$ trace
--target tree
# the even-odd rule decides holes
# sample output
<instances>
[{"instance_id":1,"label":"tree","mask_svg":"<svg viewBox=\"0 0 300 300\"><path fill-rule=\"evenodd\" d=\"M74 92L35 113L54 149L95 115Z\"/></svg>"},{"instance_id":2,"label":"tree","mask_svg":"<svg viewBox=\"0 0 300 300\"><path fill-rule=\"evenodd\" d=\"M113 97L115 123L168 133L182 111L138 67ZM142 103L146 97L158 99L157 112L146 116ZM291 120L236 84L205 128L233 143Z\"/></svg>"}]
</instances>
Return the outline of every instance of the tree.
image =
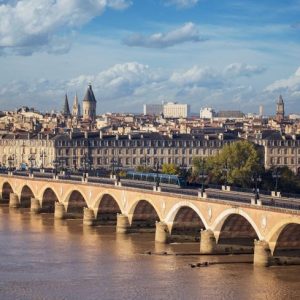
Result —
<instances>
[{"instance_id":1,"label":"tree","mask_svg":"<svg viewBox=\"0 0 300 300\"><path fill-rule=\"evenodd\" d=\"M139 166L137 166L136 169L137 172L149 173L153 172L153 169L150 167L145 166L141 165Z\"/></svg>"},{"instance_id":2,"label":"tree","mask_svg":"<svg viewBox=\"0 0 300 300\"><path fill-rule=\"evenodd\" d=\"M179 168L177 165L170 163L172 164L166 164L166 163L162 165L162 173L164 174L175 175L179 174L180 169Z\"/></svg>"},{"instance_id":3,"label":"tree","mask_svg":"<svg viewBox=\"0 0 300 300\"><path fill-rule=\"evenodd\" d=\"M222 184L226 181L226 172L227 174L227 182L230 184L244 187L251 185L251 179L254 173L258 173L262 172L262 158L260 153L253 144L247 141L239 141L234 143L226 145L223 148L217 155L209 157L205 160L205 168L208 176L208 180L213 183ZM201 164L201 159L196 159L194 164L195 170L199 172L199 168Z\"/></svg>"}]
</instances>

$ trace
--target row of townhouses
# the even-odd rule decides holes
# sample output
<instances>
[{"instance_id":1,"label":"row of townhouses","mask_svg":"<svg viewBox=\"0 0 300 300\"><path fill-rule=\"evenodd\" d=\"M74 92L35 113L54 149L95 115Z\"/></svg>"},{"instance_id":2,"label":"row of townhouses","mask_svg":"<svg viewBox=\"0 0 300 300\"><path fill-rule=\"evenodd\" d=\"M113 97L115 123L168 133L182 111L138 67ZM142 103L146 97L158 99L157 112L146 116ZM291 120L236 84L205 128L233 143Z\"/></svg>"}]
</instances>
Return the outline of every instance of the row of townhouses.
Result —
<instances>
[{"instance_id":1,"label":"row of townhouses","mask_svg":"<svg viewBox=\"0 0 300 300\"><path fill-rule=\"evenodd\" d=\"M58 164L62 167L73 169L88 168L98 169L103 168L110 169L113 163L125 169L132 169L142 165L153 166L157 161L161 165L165 163L173 163L180 166L191 167L194 157L205 157L217 154L226 144L234 142L239 138L230 132L220 133L174 134L164 135L157 133L145 133L122 135L104 135L101 131L97 132L86 132L58 134L46 134L40 133L36 134L24 133L15 134L11 133L0 136L0 149L1 165L6 167L13 166L18 168L22 165L51 168ZM295 174L300 173L300 135L285 135L275 131L266 131L248 139L263 147L265 167L270 168L274 166L288 166Z\"/></svg>"}]
</instances>

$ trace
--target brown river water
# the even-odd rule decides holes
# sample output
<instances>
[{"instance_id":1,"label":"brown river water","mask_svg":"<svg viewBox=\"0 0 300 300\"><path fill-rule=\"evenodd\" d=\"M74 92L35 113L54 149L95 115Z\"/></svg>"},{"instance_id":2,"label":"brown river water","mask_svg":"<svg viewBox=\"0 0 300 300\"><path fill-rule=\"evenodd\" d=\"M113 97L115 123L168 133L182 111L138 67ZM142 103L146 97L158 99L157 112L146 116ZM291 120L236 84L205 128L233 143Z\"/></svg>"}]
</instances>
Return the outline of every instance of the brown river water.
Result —
<instances>
[{"instance_id":1,"label":"brown river water","mask_svg":"<svg viewBox=\"0 0 300 300\"><path fill-rule=\"evenodd\" d=\"M246 262L251 260L251 256L203 256L145 255L147 251L157 252L180 253L197 252L199 248L199 243L162 245L154 244L154 234L148 233L139 233L124 235L117 235L112 227L84 228L80 220L55 221L51 214L31 215L28 211L18 210L10 210L6 207L0 207L0 299L136 299L268 299L272 300L281 299L300 299L300 266L293 266L262 268L256 268ZM191 268L190 264L206 261L213 262L228 262L224 264L217 264L202 268ZM227 263L231 261L244 263Z\"/></svg>"}]
</instances>

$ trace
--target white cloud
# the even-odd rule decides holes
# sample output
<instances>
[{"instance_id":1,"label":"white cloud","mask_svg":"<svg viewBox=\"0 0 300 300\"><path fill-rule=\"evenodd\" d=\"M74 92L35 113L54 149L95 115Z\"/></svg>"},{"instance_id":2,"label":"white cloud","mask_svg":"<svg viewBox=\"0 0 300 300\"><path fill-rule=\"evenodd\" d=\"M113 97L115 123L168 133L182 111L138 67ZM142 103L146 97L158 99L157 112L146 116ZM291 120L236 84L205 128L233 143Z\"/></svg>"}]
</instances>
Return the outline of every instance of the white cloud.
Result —
<instances>
[{"instance_id":1,"label":"white cloud","mask_svg":"<svg viewBox=\"0 0 300 300\"><path fill-rule=\"evenodd\" d=\"M187 8L195 6L199 1L200 0L165 0L166 4L169 5L174 5L178 8Z\"/></svg>"},{"instance_id":2,"label":"white cloud","mask_svg":"<svg viewBox=\"0 0 300 300\"><path fill-rule=\"evenodd\" d=\"M224 70L229 69L229 65L222 69L216 69L196 66L184 71L169 72L158 69L153 69L147 65L134 62L129 62L121 64L117 64L96 74L88 74L65 80L56 81L44 79L32 82L12 82L0 88L0 103L3 109L13 109L9 106L11 102L15 105L29 105L44 110L61 109L65 92L68 92L70 101L76 91L81 99L88 84L92 84L98 104L98 111L102 113L106 111L141 111L143 103L159 103L163 100L173 100L191 104L194 111L205 105L210 105L218 109L239 109L237 105L241 105L243 109L252 110L257 104L257 93L253 87L238 82L238 74L224 76Z\"/></svg>"},{"instance_id":3,"label":"white cloud","mask_svg":"<svg viewBox=\"0 0 300 300\"><path fill-rule=\"evenodd\" d=\"M132 1L126 0L87 0L83 1L73 0L20 0L18 1L10 1L0 5L0 53L8 54L13 53L30 54L36 51L44 51L50 48L50 52L58 48L58 52L62 52L62 47L59 47L54 42L63 35L69 36L69 32L85 24L95 17L102 14L106 8L117 9L124 9L130 5ZM63 47L65 50L69 47Z\"/></svg>"},{"instance_id":4,"label":"white cloud","mask_svg":"<svg viewBox=\"0 0 300 300\"><path fill-rule=\"evenodd\" d=\"M284 79L278 80L269 85L265 88L265 92L274 93L284 93L288 94L292 96L295 95L299 95L300 89L300 66L293 75L286 79Z\"/></svg>"},{"instance_id":5,"label":"white cloud","mask_svg":"<svg viewBox=\"0 0 300 300\"><path fill-rule=\"evenodd\" d=\"M97 90L101 96L109 99L117 100L121 97L128 97L134 95L137 88L141 86L145 86L158 80L162 78L159 73L154 71L150 70L149 66L137 63L138 62L130 62L122 64L117 64L112 67L93 76L89 75L84 76L82 75L76 78L70 80L67 84L69 87L78 88L80 85L83 89L91 81L96 92Z\"/></svg>"},{"instance_id":6,"label":"white cloud","mask_svg":"<svg viewBox=\"0 0 300 300\"><path fill-rule=\"evenodd\" d=\"M234 63L227 66L222 70L218 70L210 67L206 67L194 66L186 71L182 72L174 72L171 77L170 80L175 83L180 85L199 86L197 87L204 86L214 88L224 85L227 81L235 78L244 77L244 76L248 77L262 73L265 69L265 68L253 65L244 64L240 63Z\"/></svg>"},{"instance_id":7,"label":"white cloud","mask_svg":"<svg viewBox=\"0 0 300 300\"><path fill-rule=\"evenodd\" d=\"M235 63L228 65L224 70L224 75L227 76L233 76L231 77L237 76L241 76L250 77L250 76L259 74L263 73L266 69L267 68L259 66L240 63Z\"/></svg>"},{"instance_id":8,"label":"white cloud","mask_svg":"<svg viewBox=\"0 0 300 300\"><path fill-rule=\"evenodd\" d=\"M201 36L198 27L193 23L189 22L178 28L168 32L164 33L156 33L149 36L142 35L136 34L130 36L124 40L124 44L130 46L134 46L150 48L164 48L187 42L201 42L207 40Z\"/></svg>"}]
</instances>

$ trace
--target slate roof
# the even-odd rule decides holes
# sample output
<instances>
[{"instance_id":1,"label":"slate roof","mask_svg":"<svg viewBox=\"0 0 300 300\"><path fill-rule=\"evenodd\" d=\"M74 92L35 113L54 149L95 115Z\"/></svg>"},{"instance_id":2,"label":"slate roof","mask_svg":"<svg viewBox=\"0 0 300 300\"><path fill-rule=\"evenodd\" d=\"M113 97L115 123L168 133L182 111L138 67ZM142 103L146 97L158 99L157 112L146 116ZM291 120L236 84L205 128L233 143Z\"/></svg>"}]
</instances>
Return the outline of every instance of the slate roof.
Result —
<instances>
[{"instance_id":1,"label":"slate roof","mask_svg":"<svg viewBox=\"0 0 300 300\"><path fill-rule=\"evenodd\" d=\"M65 96L65 100L63 110L63 115L65 116L69 116L71 115L69 106L67 94Z\"/></svg>"},{"instance_id":2,"label":"slate roof","mask_svg":"<svg viewBox=\"0 0 300 300\"><path fill-rule=\"evenodd\" d=\"M90 83L85 94L83 101L92 102L96 102L96 101L92 88L91 84Z\"/></svg>"}]
</instances>

